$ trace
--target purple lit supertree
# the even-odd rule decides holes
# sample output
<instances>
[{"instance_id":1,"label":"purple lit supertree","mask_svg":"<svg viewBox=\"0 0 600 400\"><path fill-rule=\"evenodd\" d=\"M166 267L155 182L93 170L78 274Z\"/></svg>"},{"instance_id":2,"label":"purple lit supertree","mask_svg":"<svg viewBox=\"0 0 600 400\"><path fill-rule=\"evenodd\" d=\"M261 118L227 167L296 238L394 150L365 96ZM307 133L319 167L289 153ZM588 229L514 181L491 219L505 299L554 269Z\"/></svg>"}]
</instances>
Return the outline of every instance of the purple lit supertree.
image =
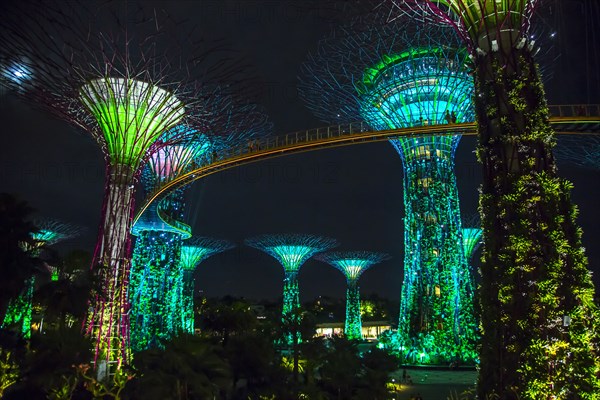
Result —
<instances>
[{"instance_id":1,"label":"purple lit supertree","mask_svg":"<svg viewBox=\"0 0 600 400\"><path fill-rule=\"evenodd\" d=\"M482 399L495 394L502 399L592 398L600 392L600 362L598 311L594 301L594 289L581 241L581 232L576 223L576 209L570 199L571 183L558 177L552 150L555 143L554 132L550 125L544 90L533 55L536 50L535 40L530 34L535 8L543 2L535 0L387 0L391 18L406 15L421 21L454 28L468 48L474 68L476 117L479 133L478 156L483 166L483 182L480 199L484 245L481 268L482 276L480 290L482 332L478 394Z\"/></svg>"},{"instance_id":2,"label":"purple lit supertree","mask_svg":"<svg viewBox=\"0 0 600 400\"><path fill-rule=\"evenodd\" d=\"M300 306L298 280L298 274L301 267L307 260L317 253L322 252L337 246L337 242L333 239L325 237L306 234L265 234L244 240L244 243L249 246L265 252L277 260L284 267L284 281L282 314L284 318L297 310Z\"/></svg>"},{"instance_id":3,"label":"purple lit supertree","mask_svg":"<svg viewBox=\"0 0 600 400\"><path fill-rule=\"evenodd\" d=\"M358 281L363 272L372 266L385 260L389 259L389 255L382 253L378 253L363 251L352 251L350 252L333 252L318 254L315 258L331 265L343 273L347 281L346 314L344 334L350 339L362 339L362 323L361 318L360 295Z\"/></svg>"},{"instance_id":4,"label":"purple lit supertree","mask_svg":"<svg viewBox=\"0 0 600 400\"><path fill-rule=\"evenodd\" d=\"M33 235L33 244L25 244L28 250L36 257L42 247L52 245L62 241L77 237L83 230L81 227L53 219L45 218L38 219L33 222L37 229ZM35 283L35 277L31 277L25 282L25 287L19 296L10 301L4 320L1 325L2 328L17 326L19 327L19 331L25 338L29 338L31 333L32 302ZM54 274L58 271L51 269L53 281L54 279Z\"/></svg>"},{"instance_id":5,"label":"purple lit supertree","mask_svg":"<svg viewBox=\"0 0 600 400\"><path fill-rule=\"evenodd\" d=\"M90 314L84 330L95 339L95 365L101 377L129 361L129 329L127 296L129 273L130 233L136 181L142 164L149 154L170 143L157 140L162 133L194 117L209 120L211 116L202 112L192 112L197 105L202 105L215 80L227 78L236 67L229 66L222 52L217 48L194 47L193 55L189 50L183 51L178 44L191 42L180 24L172 31L174 23L158 12L147 18L142 10L137 10L121 19L117 10L107 6L91 11L81 3L74 7L42 2L21 2L4 14L0 44L1 83L23 98L86 131L97 141L106 161L106 186L101 223L94 259L94 269L98 266L104 282L103 292L93 295ZM197 82L188 86L183 82L193 76Z\"/></svg>"},{"instance_id":6,"label":"purple lit supertree","mask_svg":"<svg viewBox=\"0 0 600 400\"><path fill-rule=\"evenodd\" d=\"M183 279L179 288L176 290L179 304L177 316L182 320L183 331L192 334L194 333L194 272L199 264L211 256L227 250L233 248L234 244L225 240L221 240L205 237L193 237L185 242L181 250L180 265L183 271Z\"/></svg>"}]
</instances>

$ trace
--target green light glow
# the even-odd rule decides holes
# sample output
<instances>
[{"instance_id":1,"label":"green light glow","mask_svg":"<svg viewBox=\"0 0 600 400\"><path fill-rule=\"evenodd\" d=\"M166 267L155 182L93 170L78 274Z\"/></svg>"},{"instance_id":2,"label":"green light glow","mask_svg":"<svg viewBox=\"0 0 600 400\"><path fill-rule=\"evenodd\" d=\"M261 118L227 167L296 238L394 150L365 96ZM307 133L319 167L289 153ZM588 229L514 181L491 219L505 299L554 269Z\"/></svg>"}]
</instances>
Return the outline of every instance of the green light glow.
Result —
<instances>
[{"instance_id":1,"label":"green light glow","mask_svg":"<svg viewBox=\"0 0 600 400\"><path fill-rule=\"evenodd\" d=\"M481 243L482 234L483 232L481 228L462 228L463 247L466 259L470 260L473 254L477 249Z\"/></svg>"},{"instance_id":2,"label":"green light glow","mask_svg":"<svg viewBox=\"0 0 600 400\"><path fill-rule=\"evenodd\" d=\"M401 156L404 168L404 207L405 211L404 230L404 274L398 330L398 347L404 359L409 362L447 363L459 359L463 362L473 362L476 358L477 323L474 318L472 276L463 251L458 193L454 171L454 154L460 138L457 134L422 138L398 138L390 141ZM361 112L364 119L376 129L401 128L431 124L448 124L451 133L450 119L453 113L457 122L473 121L473 81L465 64L466 52L448 49L433 48L407 51L394 56L386 56L376 67L377 73L368 72L372 78L360 94L362 103Z\"/></svg>"},{"instance_id":3,"label":"green light glow","mask_svg":"<svg viewBox=\"0 0 600 400\"><path fill-rule=\"evenodd\" d=\"M25 281L23 290L17 297L10 300L5 317L0 326L3 328L13 327L17 327L24 338L30 338L31 334L32 307L33 295L35 284L35 277L31 277ZM80 228L51 219L42 219L33 222L38 226L38 231L32 233L33 243L23 243L22 248L30 253L31 257L38 257L43 246L55 244L60 241L74 237L79 233ZM53 281L58 280L58 269L51 267L52 274L50 279Z\"/></svg>"},{"instance_id":4,"label":"green light glow","mask_svg":"<svg viewBox=\"0 0 600 400\"><path fill-rule=\"evenodd\" d=\"M362 81L365 86L368 87L372 85L376 85L377 80L380 75L387 73L389 67L407 60L408 59L413 59L423 55L429 55L438 53L442 53L442 49L428 48L424 48L420 49L410 49L400 53L389 55L384 55L379 63L373 67L366 69ZM364 90L358 90L361 92L368 90L366 87Z\"/></svg>"},{"instance_id":5,"label":"green light glow","mask_svg":"<svg viewBox=\"0 0 600 400\"><path fill-rule=\"evenodd\" d=\"M161 341L168 340L179 333L181 326L180 322L181 310L178 305L176 292L178 287L178 277L184 274L179 265L181 246L180 236L171 232L153 231L142 231L137 238L132 259L132 265L130 277L130 333L131 349L136 352L152 347L159 347Z\"/></svg>"},{"instance_id":6,"label":"green light glow","mask_svg":"<svg viewBox=\"0 0 600 400\"><path fill-rule=\"evenodd\" d=\"M181 260L182 241L191 237L191 227L183 222L184 213L183 188L175 191L146 211L131 230L138 238L135 245L130 279L131 327L131 342L133 351L139 351L152 347L160 346L160 342L171 338L182 330L193 333L193 274L184 268L189 260ZM175 136L182 138L182 144L168 145L151 155L147 166L142 172L142 182L148 194L165 182L183 172L208 150L208 138L185 126L178 126L165 133L165 141Z\"/></svg>"},{"instance_id":7,"label":"green light glow","mask_svg":"<svg viewBox=\"0 0 600 400\"><path fill-rule=\"evenodd\" d=\"M104 78L91 81L80 89L81 100L97 121L103 133L111 164L126 164L136 170L142 157L160 134L177 124L183 116L185 111L182 103L172 94L162 89L144 82L131 79L113 78Z\"/></svg>"},{"instance_id":8,"label":"green light glow","mask_svg":"<svg viewBox=\"0 0 600 400\"><path fill-rule=\"evenodd\" d=\"M344 334L350 339L362 340L361 302L360 299L360 293L358 285L358 280L364 271L368 269L373 265L389 258L387 254L361 251L353 252L333 252L316 255L316 258L331 265L343 273L347 281L346 312L346 317Z\"/></svg>"},{"instance_id":9,"label":"green light glow","mask_svg":"<svg viewBox=\"0 0 600 400\"><path fill-rule=\"evenodd\" d=\"M531 13L531 9L536 0L432 0L428 0L440 6L445 6L450 8L460 20L473 42L477 43L481 36L490 32L496 32L496 27L500 27L506 32L513 30L517 30L517 34L513 34L512 41L516 41L518 37L518 32Z\"/></svg>"},{"instance_id":10,"label":"green light glow","mask_svg":"<svg viewBox=\"0 0 600 400\"><path fill-rule=\"evenodd\" d=\"M180 264L183 271L182 289L181 290L182 314L181 314L183 330L188 333L194 334L194 290L195 286L194 277L194 271L199 264L211 256L234 247L231 243L223 240L219 240L203 237L196 237L188 241L190 245L183 246L181 252Z\"/></svg>"},{"instance_id":11,"label":"green light glow","mask_svg":"<svg viewBox=\"0 0 600 400\"><path fill-rule=\"evenodd\" d=\"M33 294L35 279L32 277L25 282L25 286L20 295L10 300L4 320L1 326L3 328L15 327L26 339L30 338L31 334L32 304Z\"/></svg>"},{"instance_id":12,"label":"green light glow","mask_svg":"<svg viewBox=\"0 0 600 400\"><path fill-rule=\"evenodd\" d=\"M286 272L297 272L303 263L314 254L313 249L310 247L289 245L287 246L274 246L268 251L277 254Z\"/></svg>"},{"instance_id":13,"label":"green light glow","mask_svg":"<svg viewBox=\"0 0 600 400\"><path fill-rule=\"evenodd\" d=\"M61 236L59 232L53 231L52 230L40 229L39 231L32 234L32 237L37 241L44 243L52 243L56 241Z\"/></svg>"}]
</instances>

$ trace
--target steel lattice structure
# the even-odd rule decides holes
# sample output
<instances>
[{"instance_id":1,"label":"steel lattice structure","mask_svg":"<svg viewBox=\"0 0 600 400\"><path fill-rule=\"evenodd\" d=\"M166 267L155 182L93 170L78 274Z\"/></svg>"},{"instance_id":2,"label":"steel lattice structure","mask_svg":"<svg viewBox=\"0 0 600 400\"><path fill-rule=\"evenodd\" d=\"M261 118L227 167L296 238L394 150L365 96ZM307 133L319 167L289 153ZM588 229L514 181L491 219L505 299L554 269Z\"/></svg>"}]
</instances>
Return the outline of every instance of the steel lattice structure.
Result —
<instances>
[{"instance_id":1,"label":"steel lattice structure","mask_svg":"<svg viewBox=\"0 0 600 400\"><path fill-rule=\"evenodd\" d=\"M37 256L41 247L53 244L76 237L81 233L83 229L75 225L48 218L34 220L34 224L38 230L32 234L34 240L35 246L28 248L33 256ZM21 334L26 338L30 338L31 332L32 304L35 282L35 277L31 277L26 282L24 290L18 297L13 299L9 304L4 320L1 326L3 328L14 326L18 326ZM51 279L55 280L54 275L56 271L52 271L53 275Z\"/></svg>"},{"instance_id":2,"label":"steel lattice structure","mask_svg":"<svg viewBox=\"0 0 600 400\"><path fill-rule=\"evenodd\" d=\"M570 199L571 183L558 177L552 151L555 141L548 115L545 93L533 55L536 49L536 42L529 34L535 9L542 2L535 0L389 0L391 18L406 15L421 21L453 27L467 45L474 66L476 91L475 101L479 135L478 156L483 165L483 181L480 200L484 244L481 269L482 336L478 395L482 398L499 394L501 399L521 399L593 397L600 392L598 333L598 310L594 302L594 289L581 241L581 232L576 223L576 211Z\"/></svg>"},{"instance_id":3,"label":"steel lattice structure","mask_svg":"<svg viewBox=\"0 0 600 400\"><path fill-rule=\"evenodd\" d=\"M183 277L182 284L178 291L181 303L180 312L178 315L182 321L183 331L192 334L194 333L194 288L195 284L194 275L194 271L199 264L211 256L230 249L234 247L234 244L225 240L221 240L205 237L194 237L186 241L181 251L180 265L183 271Z\"/></svg>"},{"instance_id":4,"label":"steel lattice structure","mask_svg":"<svg viewBox=\"0 0 600 400\"><path fill-rule=\"evenodd\" d=\"M317 253L322 252L337 246L337 242L333 239L325 237L306 234L266 234L250 238L245 240L245 244L249 246L265 252L277 260L284 267L284 278L283 301L282 316L288 315L296 310L300 307L298 280L298 274L301 267L307 260Z\"/></svg>"},{"instance_id":5,"label":"steel lattice structure","mask_svg":"<svg viewBox=\"0 0 600 400\"><path fill-rule=\"evenodd\" d=\"M560 138L554 152L558 161L573 164L586 168L595 169L600 169L600 137L596 135L587 135L583 136L577 135L569 135Z\"/></svg>"},{"instance_id":6,"label":"steel lattice structure","mask_svg":"<svg viewBox=\"0 0 600 400\"><path fill-rule=\"evenodd\" d=\"M384 25L375 17L355 24L322 41L317 52L303 65L304 77L300 84L301 93L315 114L327 122L347 122L363 120L377 130L471 121L473 117L472 93L473 85L467 64L467 53L460 49L458 38L448 29L419 29L400 20ZM404 273L398 334L398 350L408 362L446 363L456 359L472 363L475 358L476 326L472 302L472 277L462 250L459 200L454 171L454 154L461 135L453 135L449 124L448 134L417 138L399 138L390 141L402 158L404 170L404 204L405 212L404 231Z\"/></svg>"},{"instance_id":7,"label":"steel lattice structure","mask_svg":"<svg viewBox=\"0 0 600 400\"><path fill-rule=\"evenodd\" d=\"M94 265L104 264L104 292L94 297L86 330L96 341L96 364L100 377L129 360L129 330L127 293L129 274L130 235L135 183L142 163L150 154L168 143L157 140L163 132L190 119L210 121L210 112L190 112L211 98L212 84L217 80L232 76L238 66L230 67L223 52L199 43L194 46L194 52L182 51L178 44L192 44L180 23L173 31L174 23L158 13L147 19L142 10L136 10L122 19L110 5L91 11L81 4L75 7L39 2L19 3L5 15L0 36L0 54L1 84L27 100L84 130L97 141L106 161L106 189ZM192 75L197 81L193 86L185 83Z\"/></svg>"},{"instance_id":8,"label":"steel lattice structure","mask_svg":"<svg viewBox=\"0 0 600 400\"><path fill-rule=\"evenodd\" d=\"M344 333L347 338L354 340L358 340L362 339L362 328L360 298L360 294L358 281L363 272L370 268L370 267L383 261L389 259L389 255L382 253L378 253L363 251L354 251L350 252L333 252L318 254L315 258L331 265L343 273L346 278L347 284L346 309L346 316Z\"/></svg>"}]
</instances>

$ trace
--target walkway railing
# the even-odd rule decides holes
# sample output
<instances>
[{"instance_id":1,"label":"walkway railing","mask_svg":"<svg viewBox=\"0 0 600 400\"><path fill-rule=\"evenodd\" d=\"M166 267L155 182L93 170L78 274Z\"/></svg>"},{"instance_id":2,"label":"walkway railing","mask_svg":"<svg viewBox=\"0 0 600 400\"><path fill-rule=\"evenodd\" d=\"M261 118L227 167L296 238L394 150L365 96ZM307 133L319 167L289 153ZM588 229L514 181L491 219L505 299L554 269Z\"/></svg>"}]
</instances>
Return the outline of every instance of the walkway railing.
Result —
<instances>
[{"instance_id":1,"label":"walkway railing","mask_svg":"<svg viewBox=\"0 0 600 400\"><path fill-rule=\"evenodd\" d=\"M166 183L158 190L150 195L141 206L134 220L134 224L152 202L174 189L181 187L210 174L244 164L279 156L329 147L342 146L356 143L382 141L398 136L411 137L438 135L473 135L477 133L476 123L442 124L416 126L408 128L379 131L372 131L367 124L360 122L352 123L311 129L278 136L252 140L247 143L233 147L214 156L210 163L203 165L194 165L190 171ZM600 105L550 105L549 109L551 116L551 122L558 133L574 133L589 132L600 133Z\"/></svg>"},{"instance_id":2,"label":"walkway railing","mask_svg":"<svg viewBox=\"0 0 600 400\"><path fill-rule=\"evenodd\" d=\"M552 105L548 106L551 117L596 117L600 116L600 104L576 104L574 105Z\"/></svg>"}]
</instances>

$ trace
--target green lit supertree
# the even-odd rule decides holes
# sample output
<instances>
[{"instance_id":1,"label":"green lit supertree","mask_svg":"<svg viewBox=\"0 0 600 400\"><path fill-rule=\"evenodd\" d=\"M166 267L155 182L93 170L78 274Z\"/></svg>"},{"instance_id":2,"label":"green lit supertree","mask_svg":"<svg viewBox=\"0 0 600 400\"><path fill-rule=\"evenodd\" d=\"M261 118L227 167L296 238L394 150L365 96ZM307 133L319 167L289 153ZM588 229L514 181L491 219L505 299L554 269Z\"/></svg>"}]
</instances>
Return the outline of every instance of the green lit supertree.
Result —
<instances>
[{"instance_id":1,"label":"green lit supertree","mask_svg":"<svg viewBox=\"0 0 600 400\"><path fill-rule=\"evenodd\" d=\"M283 304L282 313L284 317L296 311L300 306L298 280L298 274L301 267L307 260L317 253L322 252L337 246L337 242L333 239L325 237L306 234L276 234L270 235L266 234L247 239L245 240L245 244L249 246L265 252L277 260L283 266L284 270Z\"/></svg>"},{"instance_id":2,"label":"green lit supertree","mask_svg":"<svg viewBox=\"0 0 600 400\"><path fill-rule=\"evenodd\" d=\"M363 272L372 266L390 258L387 254L362 251L352 251L350 252L333 252L318 254L315 258L331 265L343 273L346 278L347 284L346 307L346 314L344 334L348 339L362 339L362 328L360 300L360 294L358 281Z\"/></svg>"},{"instance_id":3,"label":"green lit supertree","mask_svg":"<svg viewBox=\"0 0 600 400\"><path fill-rule=\"evenodd\" d=\"M24 244L34 257L38 256L42 247L52 245L62 241L76 237L81 233L82 229L75 225L52 219L45 218L33 221L37 229L33 236L33 244ZM10 301L5 318L1 326L2 328L13 327L18 327L20 332L25 338L29 338L31 334L32 304L34 288L35 288L35 277L31 277L25 282L25 287L20 295ZM55 280L54 275L55 271L52 271L52 279Z\"/></svg>"},{"instance_id":4,"label":"green lit supertree","mask_svg":"<svg viewBox=\"0 0 600 400\"><path fill-rule=\"evenodd\" d=\"M556 138L550 124L544 88L533 56L536 50L535 39L530 34L535 9L543 1L531 0L389 0L391 18L404 15L436 25L450 26L458 33L468 48L474 69L476 114L479 133L478 157L484 167L480 201L484 246L482 251L480 298L482 311L481 326L482 332L478 394L482 398L496 394L500 399L581 398L597 398L600 389L599 315L593 300L595 291L581 241L581 232L576 223L576 209L570 198L571 183L558 177L552 151Z\"/></svg>"},{"instance_id":5,"label":"green lit supertree","mask_svg":"<svg viewBox=\"0 0 600 400\"><path fill-rule=\"evenodd\" d=\"M308 105L318 117L330 123L345 123L363 120L377 130L404 128L432 124L448 124L447 134L419 138L401 137L390 141L401 157L404 169L404 273L398 329L398 350L407 362L434 363L447 363L457 359L472 363L476 358L477 325L473 308L472 274L465 259L461 241L462 234L458 193L454 168L455 151L461 136L453 133L451 123L473 121L473 84L468 65L467 51L461 49L459 39L450 29L418 27L399 19L385 25L375 16L365 18L321 41L318 50L303 66L304 76L300 84L301 93Z\"/></svg>"},{"instance_id":6,"label":"green lit supertree","mask_svg":"<svg viewBox=\"0 0 600 400\"><path fill-rule=\"evenodd\" d=\"M181 296L183 305L181 314L177 315L182 319L183 331L189 333L194 334L194 289L195 283L194 276L194 272L199 264L211 256L235 247L231 242L205 237L193 237L185 242L181 250L181 254L180 263L183 270L183 280L181 288Z\"/></svg>"},{"instance_id":7,"label":"green lit supertree","mask_svg":"<svg viewBox=\"0 0 600 400\"><path fill-rule=\"evenodd\" d=\"M115 9L115 2L90 10L84 2L75 6L48 2L16 2L4 15L0 38L0 83L25 99L84 130L96 140L106 162L106 185L100 226L93 266L102 275L103 289L93 295L85 331L96 341L94 365L102 379L130 360L129 341L129 309L128 294L131 242L130 230L134 207L135 185L144 161L149 155L168 143L157 139L167 130L197 118L210 119L210 113L194 112L196 105L203 104L206 92L215 82L232 77L238 66L227 62L228 57L217 47L201 42L193 43L181 23L175 26L165 13L151 12L148 18L143 10ZM179 46L184 43L190 45L185 51Z\"/></svg>"}]
</instances>

